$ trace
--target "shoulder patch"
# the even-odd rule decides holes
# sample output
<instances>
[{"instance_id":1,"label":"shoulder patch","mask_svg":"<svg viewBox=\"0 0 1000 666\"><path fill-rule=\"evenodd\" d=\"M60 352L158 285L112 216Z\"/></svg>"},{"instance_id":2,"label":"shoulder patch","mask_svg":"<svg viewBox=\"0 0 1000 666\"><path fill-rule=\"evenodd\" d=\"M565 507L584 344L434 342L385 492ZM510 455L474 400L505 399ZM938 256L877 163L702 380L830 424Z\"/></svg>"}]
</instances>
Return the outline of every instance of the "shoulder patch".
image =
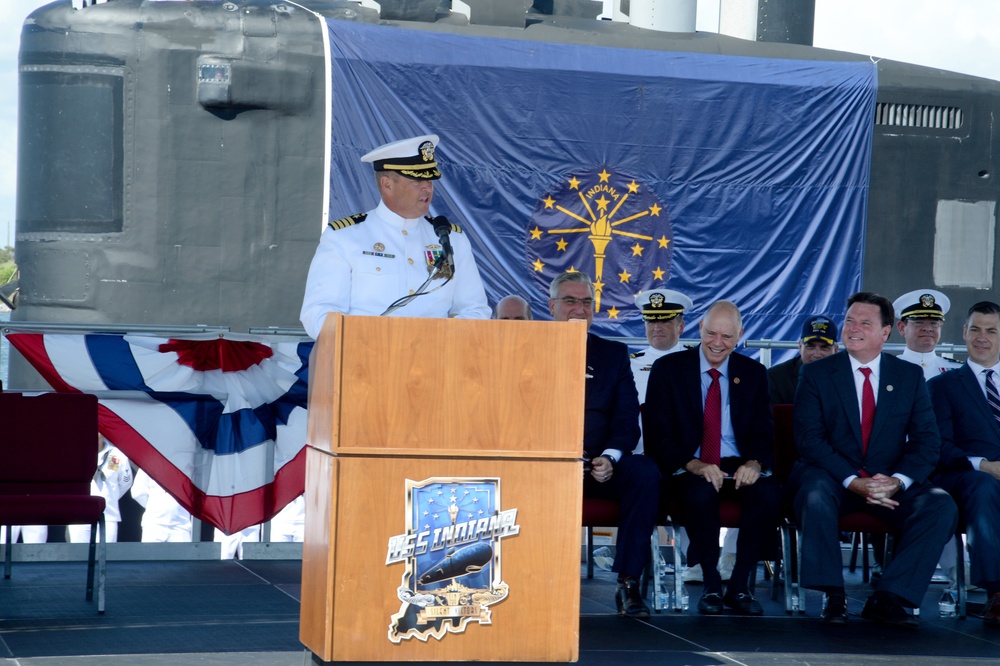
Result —
<instances>
[{"instance_id":1,"label":"shoulder patch","mask_svg":"<svg viewBox=\"0 0 1000 666\"><path fill-rule=\"evenodd\" d=\"M367 217L367 213L360 213L329 222L328 225L332 230L339 230L365 221Z\"/></svg>"},{"instance_id":2,"label":"shoulder patch","mask_svg":"<svg viewBox=\"0 0 1000 666\"><path fill-rule=\"evenodd\" d=\"M641 352L637 352L630 354L630 358L634 359L639 358L645 355L645 351L639 351Z\"/></svg>"},{"instance_id":3,"label":"shoulder patch","mask_svg":"<svg viewBox=\"0 0 1000 666\"><path fill-rule=\"evenodd\" d=\"M450 223L451 231L457 233L463 233L462 228L458 225L454 223ZM433 218L429 215L425 215L425 219L433 226Z\"/></svg>"}]
</instances>

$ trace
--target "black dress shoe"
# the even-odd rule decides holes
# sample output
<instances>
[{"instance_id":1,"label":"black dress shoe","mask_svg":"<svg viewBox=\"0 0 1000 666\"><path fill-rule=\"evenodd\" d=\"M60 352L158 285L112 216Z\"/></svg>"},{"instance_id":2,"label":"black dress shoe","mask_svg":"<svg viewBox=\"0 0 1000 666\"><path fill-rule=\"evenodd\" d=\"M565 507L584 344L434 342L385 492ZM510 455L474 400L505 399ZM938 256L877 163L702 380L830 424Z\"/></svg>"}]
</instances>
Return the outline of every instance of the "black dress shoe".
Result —
<instances>
[{"instance_id":1,"label":"black dress shoe","mask_svg":"<svg viewBox=\"0 0 1000 666\"><path fill-rule=\"evenodd\" d=\"M716 615L721 614L723 607L722 595L716 592L705 592L698 603L697 609L700 614L711 615Z\"/></svg>"},{"instance_id":2,"label":"black dress shoe","mask_svg":"<svg viewBox=\"0 0 1000 666\"><path fill-rule=\"evenodd\" d=\"M821 623L834 625L843 625L847 623L848 617L846 595L834 593L826 595L826 602L820 616Z\"/></svg>"},{"instance_id":3,"label":"black dress shoe","mask_svg":"<svg viewBox=\"0 0 1000 666\"><path fill-rule=\"evenodd\" d=\"M641 596L639 580L633 577L628 577L618 583L616 594L616 605L619 614L628 617L642 619L650 617L650 611L648 607Z\"/></svg>"},{"instance_id":4,"label":"black dress shoe","mask_svg":"<svg viewBox=\"0 0 1000 666\"><path fill-rule=\"evenodd\" d=\"M763 609L759 602L747 591L731 594L728 590L723 599L724 605L742 615L758 616L763 615Z\"/></svg>"},{"instance_id":5,"label":"black dress shoe","mask_svg":"<svg viewBox=\"0 0 1000 666\"><path fill-rule=\"evenodd\" d=\"M886 625L913 628L918 627L918 619L907 612L905 608L896 595L889 593L881 594L877 592L868 599L861 613L863 619Z\"/></svg>"}]
</instances>

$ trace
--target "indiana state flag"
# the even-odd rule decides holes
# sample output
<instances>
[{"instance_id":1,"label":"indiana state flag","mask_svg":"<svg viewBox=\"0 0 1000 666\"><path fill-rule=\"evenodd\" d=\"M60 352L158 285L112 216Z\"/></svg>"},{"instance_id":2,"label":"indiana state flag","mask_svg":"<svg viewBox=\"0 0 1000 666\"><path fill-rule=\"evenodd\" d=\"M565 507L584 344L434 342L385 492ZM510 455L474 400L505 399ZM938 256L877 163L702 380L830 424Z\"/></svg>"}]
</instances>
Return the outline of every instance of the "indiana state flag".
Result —
<instances>
[{"instance_id":1,"label":"indiana state flag","mask_svg":"<svg viewBox=\"0 0 1000 666\"><path fill-rule=\"evenodd\" d=\"M643 337L645 331L633 297L645 289L668 287L692 297L689 328L715 299L731 299L742 309L747 338L796 339L806 314L843 315L847 297L860 287L877 80L874 63L791 60L666 51L650 32L636 29L636 43L650 48L616 48L587 44L590 35L556 26L529 26L522 39L491 38L328 20L331 98L330 219L372 209L378 199L371 172L358 158L382 143L428 133L441 136L435 155L443 177L436 183L431 215L444 215L468 234L491 303L510 293L527 298L537 318L548 318L548 285L559 272L572 268L591 275L597 289L593 329L597 334Z\"/></svg>"},{"instance_id":2,"label":"indiana state flag","mask_svg":"<svg viewBox=\"0 0 1000 666\"><path fill-rule=\"evenodd\" d=\"M268 520L304 491L308 356L313 342L284 341L227 334L183 337L179 339L113 334L61 334L17 332L6 337L56 391L94 393L99 397L99 428L101 433L170 493L187 511L229 534Z\"/></svg>"}]
</instances>

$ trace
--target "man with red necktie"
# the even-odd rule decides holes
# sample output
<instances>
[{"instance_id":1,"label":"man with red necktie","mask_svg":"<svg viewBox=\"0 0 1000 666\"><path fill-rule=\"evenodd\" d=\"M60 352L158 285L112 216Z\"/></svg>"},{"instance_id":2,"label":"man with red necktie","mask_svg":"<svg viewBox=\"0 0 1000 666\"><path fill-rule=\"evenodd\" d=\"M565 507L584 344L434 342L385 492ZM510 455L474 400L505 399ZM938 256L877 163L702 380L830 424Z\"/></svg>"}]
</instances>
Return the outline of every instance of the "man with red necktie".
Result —
<instances>
[{"instance_id":1,"label":"man with red necktie","mask_svg":"<svg viewBox=\"0 0 1000 666\"><path fill-rule=\"evenodd\" d=\"M845 351L803 366L794 403L794 431L799 457L788 480L798 526L802 533L802 586L826 593L821 619L825 624L845 624L848 618L838 527L838 516L863 510L890 524L897 533L894 555L860 614L865 619L889 625L915 626L918 619L906 610L919 607L928 586L942 548L954 532L958 510L948 494L927 482L939 458L940 438L921 369L881 351L893 327L893 305L883 297L867 291L851 295L841 337Z\"/></svg>"},{"instance_id":2,"label":"man with red necktie","mask_svg":"<svg viewBox=\"0 0 1000 666\"><path fill-rule=\"evenodd\" d=\"M720 614L725 606L745 615L761 615L764 611L749 589L749 577L777 529L780 505L780 487L769 471L773 468L773 427L765 366L747 357L732 353L743 333L741 313L730 301L718 301L709 307L699 326L701 343L697 348L670 354L656 361L650 372L643 416L645 453L657 461L668 492L682 508L677 517L689 533L691 556L703 565L704 592L697 608L701 614ZM721 499L740 501L742 510L736 560L725 596L717 566L719 555L720 507Z\"/></svg>"}]
</instances>

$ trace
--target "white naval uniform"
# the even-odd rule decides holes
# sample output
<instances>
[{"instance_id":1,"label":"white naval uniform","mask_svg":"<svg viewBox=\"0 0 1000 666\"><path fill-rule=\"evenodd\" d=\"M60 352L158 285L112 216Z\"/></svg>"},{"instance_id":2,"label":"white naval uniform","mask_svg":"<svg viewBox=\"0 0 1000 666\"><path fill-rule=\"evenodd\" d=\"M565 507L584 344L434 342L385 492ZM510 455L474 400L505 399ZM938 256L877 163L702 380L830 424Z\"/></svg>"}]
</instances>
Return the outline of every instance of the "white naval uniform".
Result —
<instances>
[{"instance_id":1,"label":"white naval uniform","mask_svg":"<svg viewBox=\"0 0 1000 666\"><path fill-rule=\"evenodd\" d=\"M630 365L639 399L640 405L644 404L649 375L653 363L659 358L686 349L679 343L668 350L659 350L650 346L630 356ZM643 439L640 432L640 439L633 453L638 454L642 453L644 449ZM640 430L641 428L641 417L640 419Z\"/></svg>"},{"instance_id":2,"label":"white naval uniform","mask_svg":"<svg viewBox=\"0 0 1000 666\"><path fill-rule=\"evenodd\" d=\"M921 353L907 348L897 357L914 364L919 365L923 368L925 381L947 371L960 368L962 364L960 362L942 357L933 352Z\"/></svg>"},{"instance_id":3,"label":"white naval uniform","mask_svg":"<svg viewBox=\"0 0 1000 666\"><path fill-rule=\"evenodd\" d=\"M120 450L110 444L105 440L103 448L98 454L98 469L91 483L91 495L103 496L107 502L104 514L108 544L117 541L118 525L121 519L119 500L132 487L133 479L131 467L128 459ZM90 525L69 525L68 530L69 540L73 543L90 543Z\"/></svg>"},{"instance_id":4,"label":"white naval uniform","mask_svg":"<svg viewBox=\"0 0 1000 666\"><path fill-rule=\"evenodd\" d=\"M428 278L428 254L434 250L441 251L441 245L431 223L424 218L406 219L392 212L380 201L378 207L368 212L365 220L337 229L329 227L324 230L309 270L300 318L308 334L315 339L319 334L326 316L331 311L354 315L381 315L394 301L415 291ZM450 237L454 252L455 275L446 285L444 278L435 279L427 289L441 288L420 296L391 314L396 316L489 319L491 312L467 235L453 230Z\"/></svg>"},{"instance_id":5,"label":"white naval uniform","mask_svg":"<svg viewBox=\"0 0 1000 666\"><path fill-rule=\"evenodd\" d=\"M145 471L140 469L136 474L131 491L134 500L145 508L141 522L142 542L192 542L192 516L179 503L151 478Z\"/></svg>"}]
</instances>

